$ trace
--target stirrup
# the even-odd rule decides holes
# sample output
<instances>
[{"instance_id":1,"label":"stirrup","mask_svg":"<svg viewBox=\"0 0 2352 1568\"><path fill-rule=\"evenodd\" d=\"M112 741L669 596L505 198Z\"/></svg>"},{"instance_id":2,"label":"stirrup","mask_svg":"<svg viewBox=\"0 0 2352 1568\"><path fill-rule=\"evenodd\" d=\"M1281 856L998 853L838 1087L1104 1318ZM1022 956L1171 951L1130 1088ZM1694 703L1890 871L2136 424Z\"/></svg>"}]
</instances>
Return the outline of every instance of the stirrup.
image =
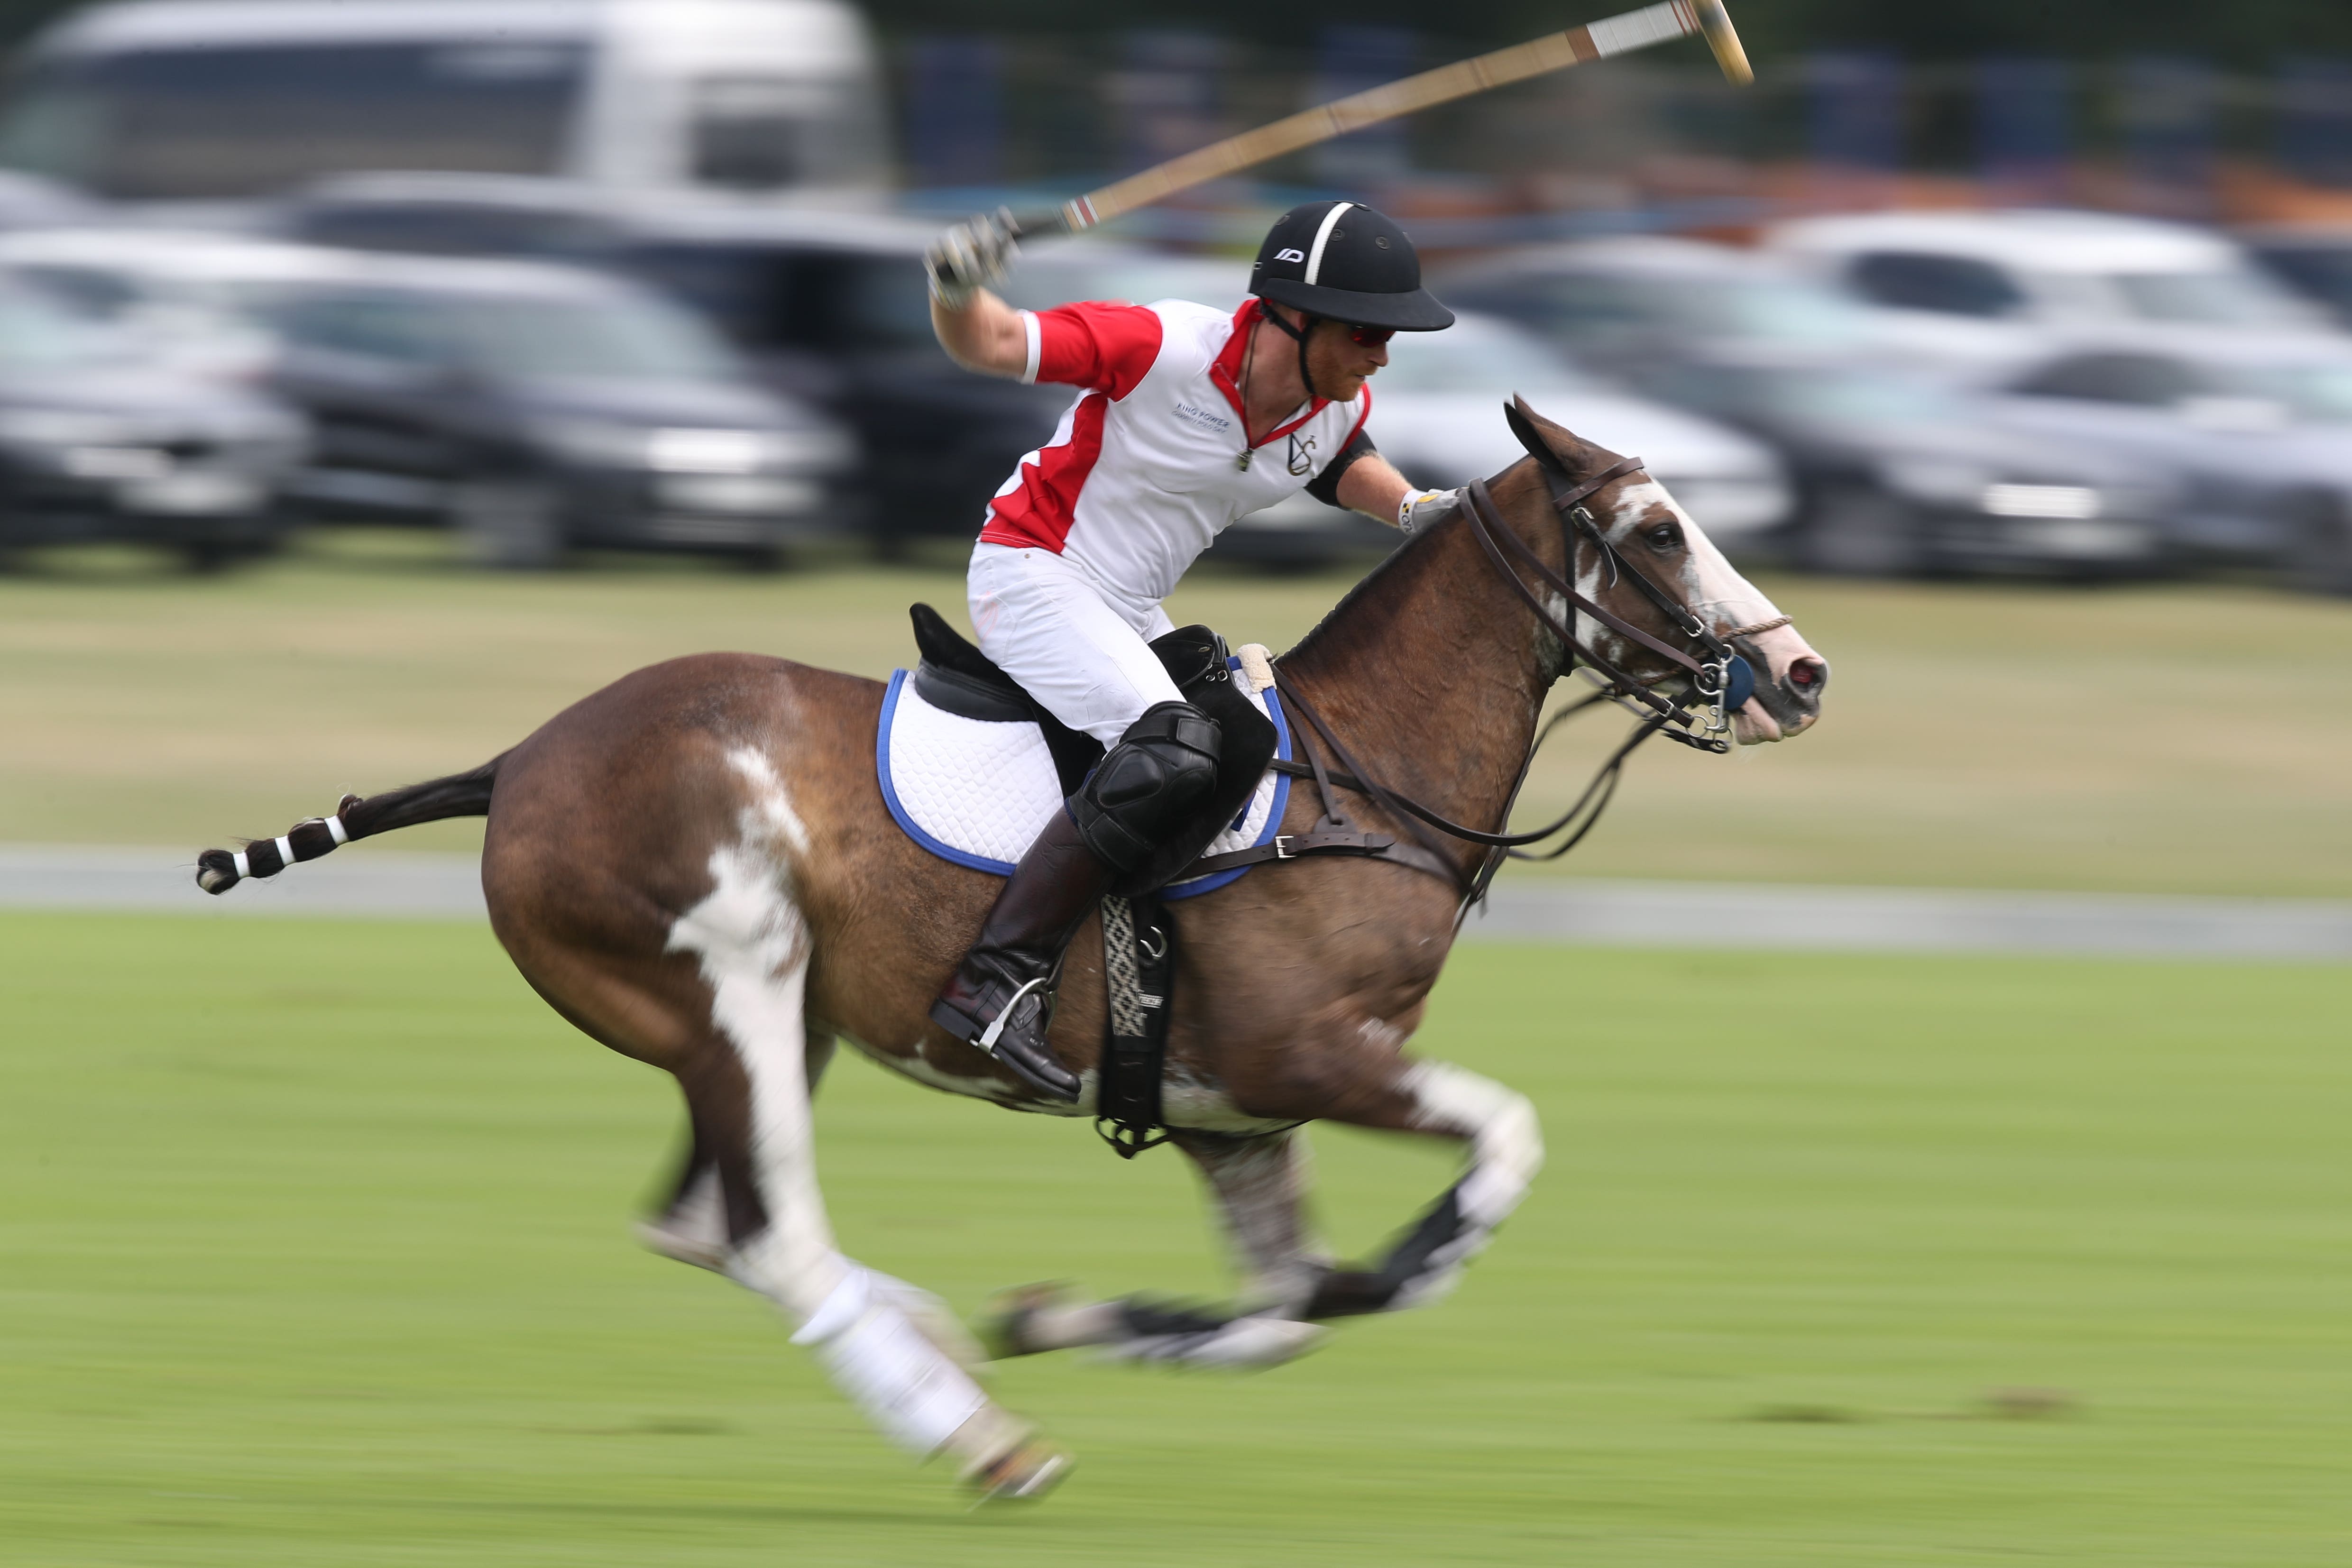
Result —
<instances>
[{"instance_id":1,"label":"stirrup","mask_svg":"<svg viewBox=\"0 0 2352 1568\"><path fill-rule=\"evenodd\" d=\"M1046 985L1051 976L1040 976L1023 984L1009 997L982 1033L971 1043L992 1057L996 1055L996 1046L1014 1009L1028 993Z\"/></svg>"}]
</instances>

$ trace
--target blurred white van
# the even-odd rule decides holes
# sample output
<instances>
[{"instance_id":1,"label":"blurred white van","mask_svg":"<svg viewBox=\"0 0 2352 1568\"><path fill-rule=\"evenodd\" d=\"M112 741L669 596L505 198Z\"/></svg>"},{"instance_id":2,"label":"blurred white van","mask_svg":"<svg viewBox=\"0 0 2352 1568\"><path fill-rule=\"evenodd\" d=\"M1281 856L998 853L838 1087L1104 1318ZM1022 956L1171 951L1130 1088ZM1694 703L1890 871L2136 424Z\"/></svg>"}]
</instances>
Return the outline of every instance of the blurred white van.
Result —
<instances>
[{"instance_id":1,"label":"blurred white van","mask_svg":"<svg viewBox=\"0 0 2352 1568\"><path fill-rule=\"evenodd\" d=\"M887 168L877 54L859 12L841 0L131 0L79 12L40 35L18 59L0 102L0 163L126 203L239 203L326 175L386 170L557 175L625 191L857 194L880 191Z\"/></svg>"}]
</instances>

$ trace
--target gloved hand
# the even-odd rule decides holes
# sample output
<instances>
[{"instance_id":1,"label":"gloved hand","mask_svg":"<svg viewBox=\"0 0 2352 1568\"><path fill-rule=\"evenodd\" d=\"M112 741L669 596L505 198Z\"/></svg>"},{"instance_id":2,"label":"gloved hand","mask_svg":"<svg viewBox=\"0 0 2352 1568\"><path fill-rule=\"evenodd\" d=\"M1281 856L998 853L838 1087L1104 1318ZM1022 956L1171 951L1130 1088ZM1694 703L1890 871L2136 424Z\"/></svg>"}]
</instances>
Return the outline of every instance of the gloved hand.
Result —
<instances>
[{"instance_id":1,"label":"gloved hand","mask_svg":"<svg viewBox=\"0 0 2352 1568\"><path fill-rule=\"evenodd\" d=\"M931 294L952 312L967 308L976 290L1002 284L1007 275L1009 262L1017 250L1010 208L999 208L995 214L977 215L945 230L925 253Z\"/></svg>"},{"instance_id":2,"label":"gloved hand","mask_svg":"<svg viewBox=\"0 0 2352 1568\"><path fill-rule=\"evenodd\" d=\"M1460 505L1464 493L1462 489L1409 491L1399 505L1397 525L1402 533L1410 535L1422 531L1442 520Z\"/></svg>"}]
</instances>

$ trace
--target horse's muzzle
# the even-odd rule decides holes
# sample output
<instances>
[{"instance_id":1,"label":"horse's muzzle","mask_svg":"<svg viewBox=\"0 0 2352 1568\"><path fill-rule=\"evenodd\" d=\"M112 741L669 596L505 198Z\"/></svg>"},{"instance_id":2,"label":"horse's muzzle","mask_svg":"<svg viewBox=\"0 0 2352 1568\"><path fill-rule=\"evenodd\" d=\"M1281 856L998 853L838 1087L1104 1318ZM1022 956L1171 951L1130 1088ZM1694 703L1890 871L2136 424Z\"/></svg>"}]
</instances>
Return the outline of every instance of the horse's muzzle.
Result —
<instances>
[{"instance_id":1,"label":"horse's muzzle","mask_svg":"<svg viewBox=\"0 0 2352 1568\"><path fill-rule=\"evenodd\" d=\"M1734 645L1759 673L1753 695L1734 715L1736 738L1744 745L1790 738L1811 726L1819 717L1831 666L1790 627L1783 626L1756 636L1735 639Z\"/></svg>"}]
</instances>

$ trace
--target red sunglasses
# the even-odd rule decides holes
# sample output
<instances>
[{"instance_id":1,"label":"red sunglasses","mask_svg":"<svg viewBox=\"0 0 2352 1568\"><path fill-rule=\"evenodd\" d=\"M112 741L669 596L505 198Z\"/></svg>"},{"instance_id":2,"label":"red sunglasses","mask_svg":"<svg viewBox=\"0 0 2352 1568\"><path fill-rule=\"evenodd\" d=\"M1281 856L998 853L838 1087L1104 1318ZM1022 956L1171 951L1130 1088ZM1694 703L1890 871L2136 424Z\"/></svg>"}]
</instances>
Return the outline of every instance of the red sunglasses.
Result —
<instances>
[{"instance_id":1,"label":"red sunglasses","mask_svg":"<svg viewBox=\"0 0 2352 1568\"><path fill-rule=\"evenodd\" d=\"M1381 346L1389 342L1395 334L1395 329L1354 325L1348 325L1348 330L1350 340L1358 345L1369 347Z\"/></svg>"}]
</instances>

